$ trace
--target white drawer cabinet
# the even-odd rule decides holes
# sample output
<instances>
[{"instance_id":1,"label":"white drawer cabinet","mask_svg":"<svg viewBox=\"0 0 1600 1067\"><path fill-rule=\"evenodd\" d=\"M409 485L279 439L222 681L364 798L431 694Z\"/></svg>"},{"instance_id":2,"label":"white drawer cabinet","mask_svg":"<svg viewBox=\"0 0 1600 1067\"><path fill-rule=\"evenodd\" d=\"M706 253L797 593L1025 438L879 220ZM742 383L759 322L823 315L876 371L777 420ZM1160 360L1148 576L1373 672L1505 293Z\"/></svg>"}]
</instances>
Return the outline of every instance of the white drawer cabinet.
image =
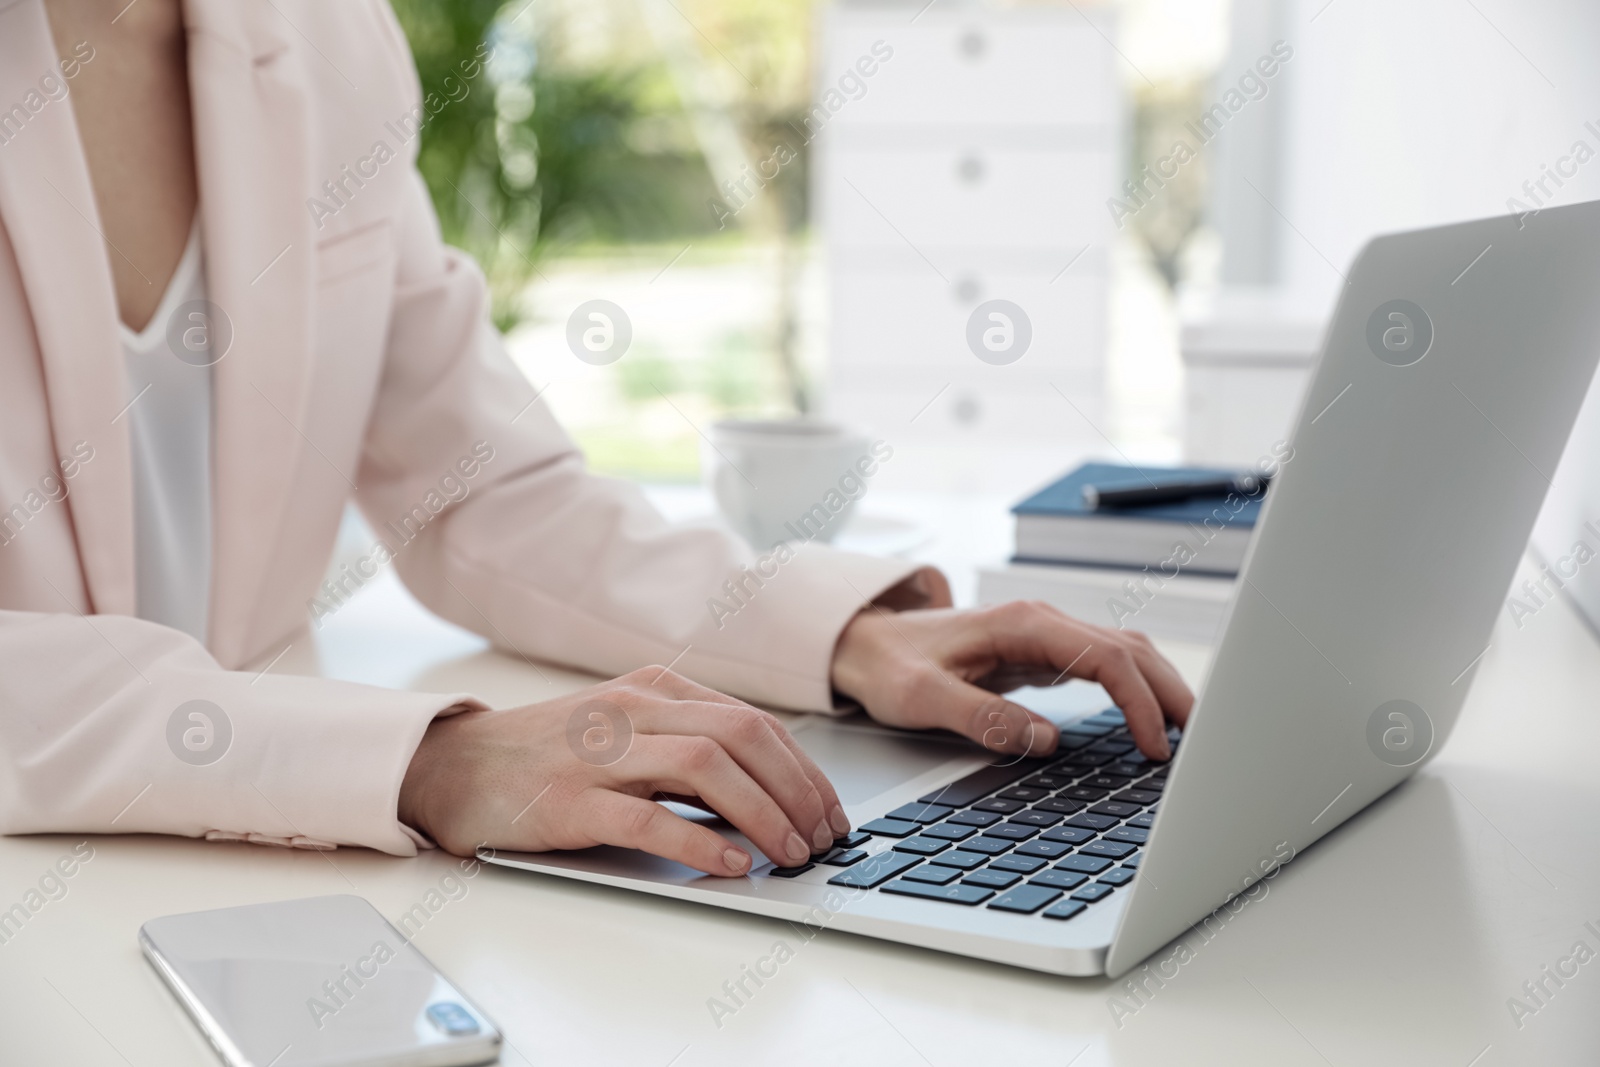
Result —
<instances>
[{"instance_id":1,"label":"white drawer cabinet","mask_svg":"<svg viewBox=\"0 0 1600 1067\"><path fill-rule=\"evenodd\" d=\"M1009 368L1096 371L1105 345L1106 278L1102 275L1068 272L1054 280L1048 275L960 266L946 270L948 283L931 270L886 272L855 270L835 274L831 296L836 342L850 347L851 359L838 370L847 374L851 368L915 366L942 368L950 373L968 369L976 361L967 339L968 321L981 302L1001 298L1019 306L1028 317L1032 335L1028 350Z\"/></svg>"},{"instance_id":2,"label":"white drawer cabinet","mask_svg":"<svg viewBox=\"0 0 1600 1067\"><path fill-rule=\"evenodd\" d=\"M1016 366L988 367L980 365L953 372L930 368L897 369L857 368L830 382L829 410L836 417L867 428L891 442L924 440L979 443L1036 439L1069 439L1104 448L1098 429L1107 427L1103 403L1094 396L1094 380L1081 372L1041 373Z\"/></svg>"},{"instance_id":3,"label":"white drawer cabinet","mask_svg":"<svg viewBox=\"0 0 1600 1067\"><path fill-rule=\"evenodd\" d=\"M837 4L822 13L816 95L813 188L815 214L826 249L830 308L827 411L839 419L879 424L912 438L964 433L977 439L1052 440L1082 436L1084 417L1099 419L1107 338L1110 246L1116 234L1106 205L1121 171L1123 111L1110 8L1049 4L1001 10L976 4L923 7L909 4ZM1022 307L1034 332L1026 355L1005 367L981 362L967 343L968 320L979 303L1003 299ZM865 55L872 75L840 83Z\"/></svg>"},{"instance_id":4,"label":"white drawer cabinet","mask_svg":"<svg viewBox=\"0 0 1600 1067\"><path fill-rule=\"evenodd\" d=\"M835 151L830 161L835 180L826 190L830 241L838 246L912 244L925 250L940 247L1059 247L1106 242L1113 231L1104 199L1117 165L1110 148L1084 152L972 148L957 141L946 147L872 151L852 148Z\"/></svg>"},{"instance_id":5,"label":"white drawer cabinet","mask_svg":"<svg viewBox=\"0 0 1600 1067\"><path fill-rule=\"evenodd\" d=\"M1084 18L1069 9L943 10L936 4L911 23L920 4L909 7L840 6L828 24L819 92L838 86L839 78L865 55L877 70L864 80L867 89L837 112L837 121L846 124L992 123L998 121L1022 125L1101 124L1116 107L1115 55ZM1109 20L1103 11L1089 11L1086 16L1109 34ZM887 61L877 61L886 48L893 51Z\"/></svg>"}]
</instances>

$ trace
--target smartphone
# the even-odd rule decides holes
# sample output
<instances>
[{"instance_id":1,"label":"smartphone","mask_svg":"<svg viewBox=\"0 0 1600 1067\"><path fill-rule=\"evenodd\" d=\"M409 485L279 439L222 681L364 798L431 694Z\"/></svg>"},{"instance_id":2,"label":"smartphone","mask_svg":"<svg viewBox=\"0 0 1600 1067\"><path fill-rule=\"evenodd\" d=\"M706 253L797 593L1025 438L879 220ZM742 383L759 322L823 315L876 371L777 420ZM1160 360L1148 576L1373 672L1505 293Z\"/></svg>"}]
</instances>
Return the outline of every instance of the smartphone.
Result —
<instances>
[{"instance_id":1,"label":"smartphone","mask_svg":"<svg viewBox=\"0 0 1600 1067\"><path fill-rule=\"evenodd\" d=\"M497 1027L368 902L354 895L334 895L174 915L147 921L139 931L142 951L228 1067L464 1067L496 1061L502 1039Z\"/></svg>"}]
</instances>

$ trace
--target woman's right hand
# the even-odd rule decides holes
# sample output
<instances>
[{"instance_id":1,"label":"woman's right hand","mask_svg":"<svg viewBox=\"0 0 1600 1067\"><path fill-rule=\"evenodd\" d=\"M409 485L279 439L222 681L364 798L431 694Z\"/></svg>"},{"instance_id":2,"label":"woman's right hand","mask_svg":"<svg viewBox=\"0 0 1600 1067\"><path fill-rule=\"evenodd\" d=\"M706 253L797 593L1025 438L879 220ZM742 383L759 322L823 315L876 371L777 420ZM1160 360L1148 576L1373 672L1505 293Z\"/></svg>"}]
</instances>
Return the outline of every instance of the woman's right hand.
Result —
<instances>
[{"instance_id":1,"label":"woman's right hand","mask_svg":"<svg viewBox=\"0 0 1600 1067\"><path fill-rule=\"evenodd\" d=\"M468 856L481 846L524 852L581 848L605 844L645 850L715 875L738 876L750 872L753 857L722 836L667 809L655 799L681 800L712 810L734 825L777 865L799 865L851 829L834 788L775 716L658 667L648 667L608 682L546 702L503 710L463 712L433 720L409 766L400 791L399 818L454 854Z\"/></svg>"}]
</instances>

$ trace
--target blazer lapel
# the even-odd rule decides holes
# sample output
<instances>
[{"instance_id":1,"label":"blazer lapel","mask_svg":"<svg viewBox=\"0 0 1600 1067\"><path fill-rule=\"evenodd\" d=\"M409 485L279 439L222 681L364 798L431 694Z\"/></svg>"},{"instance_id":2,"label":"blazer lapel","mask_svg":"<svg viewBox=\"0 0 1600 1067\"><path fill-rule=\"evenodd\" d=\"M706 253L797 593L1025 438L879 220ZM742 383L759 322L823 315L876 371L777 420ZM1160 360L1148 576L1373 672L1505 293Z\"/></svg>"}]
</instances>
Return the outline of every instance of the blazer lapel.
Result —
<instances>
[{"instance_id":1,"label":"blazer lapel","mask_svg":"<svg viewBox=\"0 0 1600 1067\"><path fill-rule=\"evenodd\" d=\"M311 185L310 103L290 61L298 58L287 27L270 5L245 4L235 0L185 0L191 89L209 297L219 311L212 337L231 326L231 344L214 370L214 556L210 632L211 651L226 665L241 663L274 635L252 633L281 525L286 522L302 457L312 348L310 312L314 279L314 231L304 200Z\"/></svg>"},{"instance_id":2,"label":"blazer lapel","mask_svg":"<svg viewBox=\"0 0 1600 1067\"><path fill-rule=\"evenodd\" d=\"M50 26L41 0L22 0L0 11L0 100L8 107L16 101L29 114L19 122L13 109L0 150L0 214L15 250L41 354L55 451L65 457L80 440L95 449L93 461L81 467L67 498L90 603L64 603L63 610L132 615L135 610L132 474L125 410L129 403L108 253L70 98L52 99L41 91L41 78L61 74Z\"/></svg>"}]
</instances>

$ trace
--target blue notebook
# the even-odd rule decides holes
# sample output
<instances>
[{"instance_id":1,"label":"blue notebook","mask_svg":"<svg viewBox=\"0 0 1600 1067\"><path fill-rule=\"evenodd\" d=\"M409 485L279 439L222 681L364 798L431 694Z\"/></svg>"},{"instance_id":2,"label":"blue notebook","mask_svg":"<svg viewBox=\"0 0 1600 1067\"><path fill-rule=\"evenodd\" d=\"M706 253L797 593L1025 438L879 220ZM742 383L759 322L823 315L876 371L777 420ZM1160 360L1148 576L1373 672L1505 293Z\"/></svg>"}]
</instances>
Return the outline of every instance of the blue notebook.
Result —
<instances>
[{"instance_id":1,"label":"blue notebook","mask_svg":"<svg viewBox=\"0 0 1600 1067\"><path fill-rule=\"evenodd\" d=\"M1212 468L1133 467L1121 464L1087 463L1016 505L1016 562L1040 562L1155 570L1170 578L1178 573L1233 575L1239 571L1264 497L1218 496L1195 497L1185 501L1104 511L1090 510L1081 499L1084 485L1141 484L1145 476L1157 481L1177 477L1229 477L1238 471Z\"/></svg>"}]
</instances>

